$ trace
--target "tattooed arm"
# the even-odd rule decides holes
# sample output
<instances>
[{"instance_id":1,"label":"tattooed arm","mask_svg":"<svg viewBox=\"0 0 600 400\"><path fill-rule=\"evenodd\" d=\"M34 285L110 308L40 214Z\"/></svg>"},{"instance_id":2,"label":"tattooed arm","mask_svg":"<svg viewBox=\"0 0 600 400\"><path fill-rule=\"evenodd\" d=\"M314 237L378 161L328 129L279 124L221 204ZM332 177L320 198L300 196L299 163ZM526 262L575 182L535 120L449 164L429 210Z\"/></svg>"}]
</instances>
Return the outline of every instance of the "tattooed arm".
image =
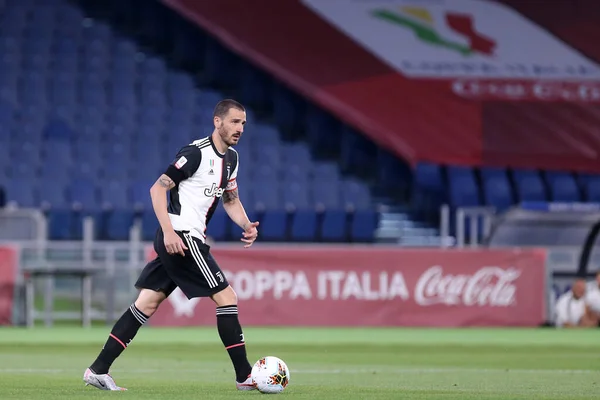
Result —
<instances>
[{"instance_id":1,"label":"tattooed arm","mask_svg":"<svg viewBox=\"0 0 600 400\"><path fill-rule=\"evenodd\" d=\"M164 174L163 173L150 189L150 193L152 201L153 208L163 232L169 232L173 231L172 225L169 218L167 208L168 205L166 193L176 186L171 178Z\"/></svg>"},{"instance_id":2,"label":"tattooed arm","mask_svg":"<svg viewBox=\"0 0 600 400\"><path fill-rule=\"evenodd\" d=\"M239 198L239 195L237 187L234 189L225 191L223 194L223 206L229 217L239 226L244 230L243 237L241 241L246 243L245 248L250 247L256 239L258 235L258 229L257 231L258 222L251 222L248 217L242 204Z\"/></svg>"}]
</instances>

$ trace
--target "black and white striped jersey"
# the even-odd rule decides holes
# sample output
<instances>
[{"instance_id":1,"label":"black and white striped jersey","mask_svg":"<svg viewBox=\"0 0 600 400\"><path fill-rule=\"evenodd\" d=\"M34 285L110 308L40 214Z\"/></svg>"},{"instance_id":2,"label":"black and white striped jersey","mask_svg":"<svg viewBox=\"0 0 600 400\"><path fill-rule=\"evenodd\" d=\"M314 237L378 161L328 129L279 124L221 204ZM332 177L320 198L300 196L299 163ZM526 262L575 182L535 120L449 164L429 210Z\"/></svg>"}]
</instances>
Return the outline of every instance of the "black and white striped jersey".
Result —
<instances>
[{"instance_id":1,"label":"black and white striped jersey","mask_svg":"<svg viewBox=\"0 0 600 400\"><path fill-rule=\"evenodd\" d=\"M177 231L189 231L190 235L196 237L204 242L206 238L206 229L211 218L218 205L219 200L225 191L231 191L237 189L236 179L239 167L238 154L233 148L229 148L225 154L221 154L216 148L210 136L206 138L197 140L181 149L165 173L175 182L176 186L170 190L168 212L173 228Z\"/></svg>"}]
</instances>

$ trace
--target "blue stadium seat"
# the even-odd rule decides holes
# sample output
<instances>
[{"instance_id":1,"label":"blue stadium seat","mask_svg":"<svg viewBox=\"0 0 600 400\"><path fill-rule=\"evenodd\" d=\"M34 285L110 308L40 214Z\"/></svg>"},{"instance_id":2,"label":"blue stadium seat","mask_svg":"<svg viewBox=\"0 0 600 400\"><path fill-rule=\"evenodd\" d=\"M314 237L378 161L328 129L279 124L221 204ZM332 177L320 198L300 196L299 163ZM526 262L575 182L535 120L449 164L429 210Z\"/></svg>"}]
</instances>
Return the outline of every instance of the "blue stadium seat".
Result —
<instances>
[{"instance_id":1,"label":"blue stadium seat","mask_svg":"<svg viewBox=\"0 0 600 400\"><path fill-rule=\"evenodd\" d=\"M481 202L480 196L473 169L468 167L452 166L447 168L448 178L448 195L451 206L458 207L479 206Z\"/></svg>"},{"instance_id":2,"label":"blue stadium seat","mask_svg":"<svg viewBox=\"0 0 600 400\"><path fill-rule=\"evenodd\" d=\"M497 211L501 212L507 209L513 205L514 201L508 179L506 177L494 176L483 181L483 190L487 205L495 207Z\"/></svg>"},{"instance_id":3,"label":"blue stadium seat","mask_svg":"<svg viewBox=\"0 0 600 400\"><path fill-rule=\"evenodd\" d=\"M352 207L356 209L369 209L372 205L369 188L363 183L355 179L347 179L343 181L341 189L342 201L343 205L347 207Z\"/></svg>"},{"instance_id":4,"label":"blue stadium seat","mask_svg":"<svg viewBox=\"0 0 600 400\"><path fill-rule=\"evenodd\" d=\"M50 240L75 240L77 237L73 234L76 232L74 214L71 210L62 208L53 208L48 213L48 228Z\"/></svg>"},{"instance_id":5,"label":"blue stadium seat","mask_svg":"<svg viewBox=\"0 0 600 400\"><path fill-rule=\"evenodd\" d=\"M7 182L5 187L6 189L6 199L7 205L13 205L22 208L31 208L37 206L39 203L36 192L32 183L28 180L14 179Z\"/></svg>"},{"instance_id":6,"label":"blue stadium seat","mask_svg":"<svg viewBox=\"0 0 600 400\"><path fill-rule=\"evenodd\" d=\"M429 212L433 211L437 212L445 199L446 186L443 179L441 166L435 164L423 162L417 164L413 173L413 178L411 200L411 204L417 210Z\"/></svg>"},{"instance_id":7,"label":"blue stadium seat","mask_svg":"<svg viewBox=\"0 0 600 400\"><path fill-rule=\"evenodd\" d=\"M128 240L130 236L130 230L133 225L135 216L133 210L129 208L116 208L105 213L105 233L104 238L108 240Z\"/></svg>"},{"instance_id":8,"label":"blue stadium seat","mask_svg":"<svg viewBox=\"0 0 600 400\"><path fill-rule=\"evenodd\" d=\"M68 205L66 198L66 194L67 180L61 181L54 179L52 180L44 179L40 181L38 189L38 195L37 199L40 203L38 205L45 209L56 208L61 209L65 209Z\"/></svg>"},{"instance_id":9,"label":"blue stadium seat","mask_svg":"<svg viewBox=\"0 0 600 400\"><path fill-rule=\"evenodd\" d=\"M324 211L320 234L321 240L328 242L340 242L346 240L347 232L347 214L345 211L337 209L329 209Z\"/></svg>"},{"instance_id":10,"label":"blue stadium seat","mask_svg":"<svg viewBox=\"0 0 600 400\"><path fill-rule=\"evenodd\" d=\"M266 240L271 241L283 241L287 239L287 223L288 215L286 211L284 210L273 208L268 208L264 213L260 222L260 236Z\"/></svg>"},{"instance_id":11,"label":"blue stadium seat","mask_svg":"<svg viewBox=\"0 0 600 400\"><path fill-rule=\"evenodd\" d=\"M518 201L545 201L547 200L545 191L542 180L538 171L514 169L512 172L514 182L517 194Z\"/></svg>"},{"instance_id":12,"label":"blue stadium seat","mask_svg":"<svg viewBox=\"0 0 600 400\"><path fill-rule=\"evenodd\" d=\"M595 176L597 177L585 179L583 184L584 190L586 197L585 197L588 202L596 202L600 203L600 176Z\"/></svg>"},{"instance_id":13,"label":"blue stadium seat","mask_svg":"<svg viewBox=\"0 0 600 400\"><path fill-rule=\"evenodd\" d=\"M286 208L299 209L305 209L313 206L309 193L309 190L306 182L290 181L284 180L282 184L285 189L283 191L283 200Z\"/></svg>"},{"instance_id":14,"label":"blue stadium seat","mask_svg":"<svg viewBox=\"0 0 600 400\"><path fill-rule=\"evenodd\" d=\"M220 241L225 241L229 233L228 228L229 223L228 222L229 217L222 207L218 207L212 217L209 223L207 231L207 235L213 238L213 240Z\"/></svg>"},{"instance_id":15,"label":"blue stadium seat","mask_svg":"<svg viewBox=\"0 0 600 400\"><path fill-rule=\"evenodd\" d=\"M150 194L150 189L153 185L157 179L151 180L138 180L131 183L130 190L129 198L131 199L131 203L136 210L152 210L153 208L151 199Z\"/></svg>"},{"instance_id":16,"label":"blue stadium seat","mask_svg":"<svg viewBox=\"0 0 600 400\"><path fill-rule=\"evenodd\" d=\"M323 207L326 209L333 208L339 208L341 204L340 191L340 186L339 182L328 182L316 181L311 185L310 189L312 189L312 198L316 206L320 208Z\"/></svg>"},{"instance_id":17,"label":"blue stadium seat","mask_svg":"<svg viewBox=\"0 0 600 400\"><path fill-rule=\"evenodd\" d=\"M549 188L551 200L555 201L576 202L581 200L579 191L575 179L571 173L548 171L545 174L546 182Z\"/></svg>"},{"instance_id":18,"label":"blue stadium seat","mask_svg":"<svg viewBox=\"0 0 600 400\"><path fill-rule=\"evenodd\" d=\"M514 198L506 170L501 168L497 168L487 167L480 170L482 180L483 192L486 204L494 207L500 212L506 210L514 204Z\"/></svg>"},{"instance_id":19,"label":"blue stadium seat","mask_svg":"<svg viewBox=\"0 0 600 400\"><path fill-rule=\"evenodd\" d=\"M291 238L293 241L312 242L316 241L317 229L317 213L313 210L302 209L296 211L293 216L291 231Z\"/></svg>"},{"instance_id":20,"label":"blue stadium seat","mask_svg":"<svg viewBox=\"0 0 600 400\"><path fill-rule=\"evenodd\" d=\"M67 188L67 199L71 204L74 209L95 210L99 208L98 194L96 186L90 179L76 179L71 182Z\"/></svg>"},{"instance_id":21,"label":"blue stadium seat","mask_svg":"<svg viewBox=\"0 0 600 400\"><path fill-rule=\"evenodd\" d=\"M377 226L377 212L370 210L356 210L352 216L351 235L352 241L357 242L372 242L374 238L374 233Z\"/></svg>"},{"instance_id":22,"label":"blue stadium seat","mask_svg":"<svg viewBox=\"0 0 600 400\"><path fill-rule=\"evenodd\" d=\"M101 185L100 190L101 199L103 207L109 209L124 209L131 205L129 197L129 192L127 189L126 182L123 180L111 178Z\"/></svg>"},{"instance_id":23,"label":"blue stadium seat","mask_svg":"<svg viewBox=\"0 0 600 400\"><path fill-rule=\"evenodd\" d=\"M149 241L153 241L155 237L157 229L159 228L159 224L156 215L152 209L144 210L141 216L142 234L142 240Z\"/></svg>"}]
</instances>

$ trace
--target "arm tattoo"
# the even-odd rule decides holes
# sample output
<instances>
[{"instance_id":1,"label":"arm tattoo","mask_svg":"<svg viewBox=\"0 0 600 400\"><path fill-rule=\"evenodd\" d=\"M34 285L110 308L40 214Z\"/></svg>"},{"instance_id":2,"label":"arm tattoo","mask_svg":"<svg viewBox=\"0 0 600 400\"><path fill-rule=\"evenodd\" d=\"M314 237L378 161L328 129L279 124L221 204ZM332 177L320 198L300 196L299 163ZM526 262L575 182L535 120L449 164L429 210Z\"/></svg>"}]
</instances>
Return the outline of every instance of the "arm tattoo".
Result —
<instances>
[{"instance_id":1,"label":"arm tattoo","mask_svg":"<svg viewBox=\"0 0 600 400\"><path fill-rule=\"evenodd\" d=\"M175 185L171 178L165 175L162 175L158 180L159 185L167 189L172 189Z\"/></svg>"},{"instance_id":2,"label":"arm tattoo","mask_svg":"<svg viewBox=\"0 0 600 400\"><path fill-rule=\"evenodd\" d=\"M234 201L239 198L238 190L237 189L233 189L235 190L224 192L223 195L223 202L225 203L229 203Z\"/></svg>"}]
</instances>

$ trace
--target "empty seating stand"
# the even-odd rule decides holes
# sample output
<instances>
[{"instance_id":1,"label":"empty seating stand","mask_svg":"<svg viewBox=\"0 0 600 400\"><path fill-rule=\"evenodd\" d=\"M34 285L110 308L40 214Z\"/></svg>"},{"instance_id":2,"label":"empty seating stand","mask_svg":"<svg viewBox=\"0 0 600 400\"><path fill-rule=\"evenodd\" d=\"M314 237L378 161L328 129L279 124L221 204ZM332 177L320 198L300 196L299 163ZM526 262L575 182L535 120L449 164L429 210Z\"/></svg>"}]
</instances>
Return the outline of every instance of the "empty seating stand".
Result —
<instances>
[{"instance_id":1,"label":"empty seating stand","mask_svg":"<svg viewBox=\"0 0 600 400\"><path fill-rule=\"evenodd\" d=\"M0 3L0 175L0 200L17 207L40 207L48 214L51 238L59 240L81 239L81 222L86 215L95 218L97 238L105 240L127 240L133 221L140 219L144 239L152 240L158 225L152 209L148 190L170 162L180 147L212 132L212 110L216 102L227 96L209 83L197 84L192 75L169 66L161 55L143 50L132 37L127 37L105 20L87 15L95 10L132 6L127 1L89 2L91 8L85 11L67 0L7 0ZM267 89L271 83L263 73L248 66L240 72L240 97L248 106L248 125L238 147L241 168L238 178L241 198L246 208L261 221L261 241L372 241L377 221L370 189L362 180L348 175L359 170L356 163L371 160L374 147L357 133L346 129L322 112L314 111L306 140L288 141L299 138L281 130L298 131L300 101L289 91L282 89L273 94ZM240 229L233 226L221 206L213 217L208 233L218 240L239 240ZM342 165L323 159L316 160L310 142L322 146L327 156L339 152L339 137L352 137L357 146L345 149L346 160ZM206 73L222 74L223 54L212 54L217 50L207 46ZM271 95L282 100L276 109L261 120L254 108L268 101ZM190 53L181 42L176 49L179 60L188 57ZM332 127L335 134L328 138L321 131ZM395 162L386 157L387 167ZM276 122L287 114L289 119ZM149 20L149 28L157 21Z\"/></svg>"}]
</instances>

